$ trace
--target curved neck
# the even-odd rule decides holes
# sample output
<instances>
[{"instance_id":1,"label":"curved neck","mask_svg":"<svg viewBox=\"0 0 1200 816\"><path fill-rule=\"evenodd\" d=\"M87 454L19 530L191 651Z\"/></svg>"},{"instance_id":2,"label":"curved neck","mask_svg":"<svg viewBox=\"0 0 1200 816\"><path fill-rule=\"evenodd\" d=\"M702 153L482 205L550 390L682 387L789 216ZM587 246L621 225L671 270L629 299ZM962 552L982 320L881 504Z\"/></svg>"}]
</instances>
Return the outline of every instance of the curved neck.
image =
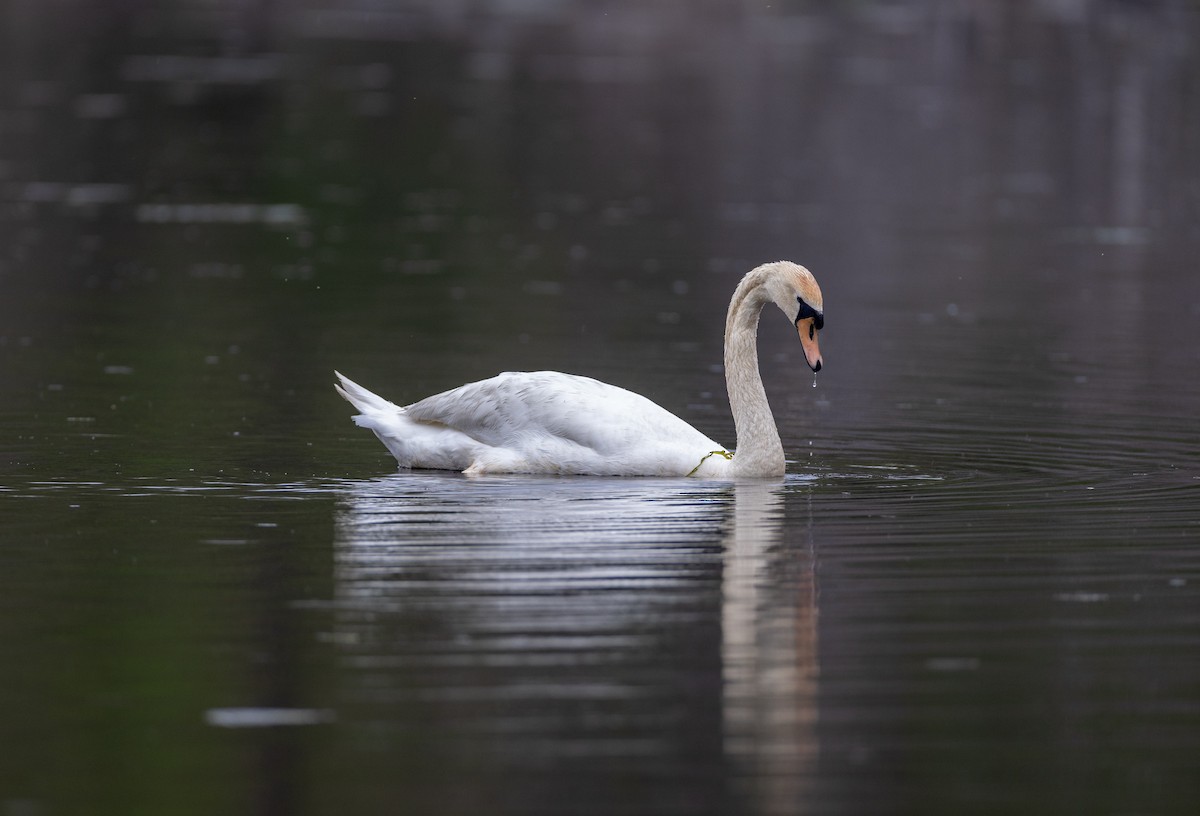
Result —
<instances>
[{"instance_id":1,"label":"curved neck","mask_svg":"<svg viewBox=\"0 0 1200 816\"><path fill-rule=\"evenodd\" d=\"M759 370L757 350L757 328L762 307L770 300L762 286L766 275L761 267L747 274L736 289L729 308L725 334L724 363L727 388L736 431L736 445L732 468L736 474L758 476L783 475L785 467L784 451L766 395Z\"/></svg>"}]
</instances>

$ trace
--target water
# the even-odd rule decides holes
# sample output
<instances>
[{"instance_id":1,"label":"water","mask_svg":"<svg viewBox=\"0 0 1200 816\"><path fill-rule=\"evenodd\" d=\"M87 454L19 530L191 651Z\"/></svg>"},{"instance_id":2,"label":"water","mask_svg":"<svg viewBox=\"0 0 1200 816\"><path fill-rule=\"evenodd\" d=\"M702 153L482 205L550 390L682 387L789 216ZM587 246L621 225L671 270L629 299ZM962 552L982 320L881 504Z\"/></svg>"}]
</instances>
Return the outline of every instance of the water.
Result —
<instances>
[{"instance_id":1,"label":"water","mask_svg":"<svg viewBox=\"0 0 1200 816\"><path fill-rule=\"evenodd\" d=\"M169 12L73 9L89 25L61 26L39 5L0 13L0 597L0 813L420 812L452 814L1195 813L1200 781L1200 284L1193 272L1200 201L1197 19L1188 4L1055 4L998 12L898 3L830 11L626 3L411 4L393 8L184 4ZM759 483L402 474L331 389L333 368L400 402L512 368L584 372L646 394L732 447L720 365L724 304L743 270L781 256L807 264L822 282L827 320L815 390L791 325L767 313L759 355L790 463L785 480Z\"/></svg>"}]
</instances>

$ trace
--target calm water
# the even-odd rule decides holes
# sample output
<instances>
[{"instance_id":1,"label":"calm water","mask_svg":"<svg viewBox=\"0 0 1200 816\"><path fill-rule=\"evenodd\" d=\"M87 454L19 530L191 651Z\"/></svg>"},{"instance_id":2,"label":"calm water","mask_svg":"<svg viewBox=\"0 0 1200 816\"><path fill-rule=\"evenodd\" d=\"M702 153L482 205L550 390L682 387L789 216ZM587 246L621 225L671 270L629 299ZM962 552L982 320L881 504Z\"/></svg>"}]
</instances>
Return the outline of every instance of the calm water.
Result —
<instances>
[{"instance_id":1,"label":"calm water","mask_svg":"<svg viewBox=\"0 0 1200 816\"><path fill-rule=\"evenodd\" d=\"M1200 22L1189 3L851 4L838 11L720 2L693 5L510 1L501 3L175 4L170 12L86 3L9 5L0 22L0 816L83 813L792 814L1026 813L1194 814L1200 805L1200 204ZM761 334L762 368L791 464L783 481L736 483L402 473L331 389L334 367L401 403L505 369L551 368L589 374L644 393L732 446L719 356L725 301L742 271L781 256L809 265L826 293L825 367L814 386L790 325L768 313Z\"/></svg>"}]
</instances>

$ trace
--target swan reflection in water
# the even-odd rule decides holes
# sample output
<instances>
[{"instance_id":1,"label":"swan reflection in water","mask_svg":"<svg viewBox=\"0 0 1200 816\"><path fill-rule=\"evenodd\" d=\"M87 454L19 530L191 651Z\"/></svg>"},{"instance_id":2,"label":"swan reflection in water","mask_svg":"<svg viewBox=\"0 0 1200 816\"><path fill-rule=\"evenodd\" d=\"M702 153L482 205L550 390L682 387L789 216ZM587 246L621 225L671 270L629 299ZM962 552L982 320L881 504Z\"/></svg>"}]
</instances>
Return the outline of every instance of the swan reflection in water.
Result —
<instances>
[{"instance_id":1,"label":"swan reflection in water","mask_svg":"<svg viewBox=\"0 0 1200 816\"><path fill-rule=\"evenodd\" d=\"M784 503L806 498L803 482L708 483L691 480L522 477L466 478L456 474L400 474L348 485L336 519L334 640L342 657L342 721L368 723L382 755L399 743L418 744L428 766L406 782L432 801L440 799L442 786L474 786L481 801L464 804L468 810L498 796L517 810L550 806L564 797L610 808L650 798L704 813L735 807L754 813L796 812L815 758L816 614L812 556L806 530L784 532Z\"/></svg>"}]
</instances>

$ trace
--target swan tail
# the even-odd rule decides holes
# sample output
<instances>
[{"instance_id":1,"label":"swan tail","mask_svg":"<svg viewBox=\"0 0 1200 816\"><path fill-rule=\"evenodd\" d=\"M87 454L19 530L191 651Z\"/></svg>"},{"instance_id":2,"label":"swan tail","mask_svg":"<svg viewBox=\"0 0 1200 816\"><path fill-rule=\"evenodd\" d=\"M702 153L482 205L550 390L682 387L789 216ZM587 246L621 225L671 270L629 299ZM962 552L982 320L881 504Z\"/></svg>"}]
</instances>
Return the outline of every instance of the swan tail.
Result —
<instances>
[{"instance_id":1,"label":"swan tail","mask_svg":"<svg viewBox=\"0 0 1200 816\"><path fill-rule=\"evenodd\" d=\"M339 382L334 385L336 391L345 399L361 412L362 416L354 418L357 424L364 425L358 420L383 413L387 414L404 413L404 409L368 390L336 371L335 372Z\"/></svg>"},{"instance_id":2,"label":"swan tail","mask_svg":"<svg viewBox=\"0 0 1200 816\"><path fill-rule=\"evenodd\" d=\"M466 435L439 423L426 423L414 420L407 410L366 389L335 371L338 381L334 387L338 393L361 412L352 419L357 426L372 430L394 457L402 469L412 467L457 470L464 470L477 460L481 445Z\"/></svg>"}]
</instances>

